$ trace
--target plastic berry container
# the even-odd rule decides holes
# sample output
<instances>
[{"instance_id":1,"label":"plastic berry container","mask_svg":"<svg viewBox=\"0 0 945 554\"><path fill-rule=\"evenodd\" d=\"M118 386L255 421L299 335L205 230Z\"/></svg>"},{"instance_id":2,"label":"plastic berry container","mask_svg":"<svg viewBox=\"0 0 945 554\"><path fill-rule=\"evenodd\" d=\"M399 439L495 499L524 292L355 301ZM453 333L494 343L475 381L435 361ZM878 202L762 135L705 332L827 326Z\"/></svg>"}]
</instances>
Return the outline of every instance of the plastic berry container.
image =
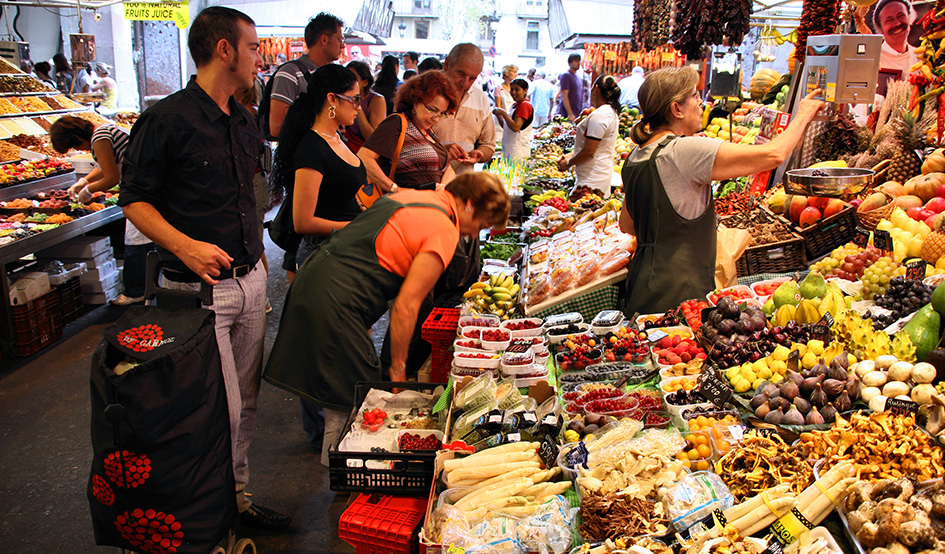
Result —
<instances>
[{"instance_id":1,"label":"plastic berry container","mask_svg":"<svg viewBox=\"0 0 945 554\"><path fill-rule=\"evenodd\" d=\"M638 407L640 403L634 398L625 395L621 397L594 400L589 402L584 405L585 412L589 414L604 415L619 418L629 417Z\"/></svg>"},{"instance_id":2,"label":"plastic berry container","mask_svg":"<svg viewBox=\"0 0 945 554\"><path fill-rule=\"evenodd\" d=\"M529 349L522 352L505 351L501 359L501 367L504 372L516 371L515 366L530 366L534 364L534 353Z\"/></svg>"},{"instance_id":3,"label":"plastic berry container","mask_svg":"<svg viewBox=\"0 0 945 554\"><path fill-rule=\"evenodd\" d=\"M504 376L517 378L538 376L547 377L548 373L547 369L543 366L532 363L533 364L519 365L512 365L502 366L501 371Z\"/></svg>"},{"instance_id":4,"label":"plastic berry container","mask_svg":"<svg viewBox=\"0 0 945 554\"><path fill-rule=\"evenodd\" d=\"M471 353L482 352L485 350L479 339L460 338L455 340L453 343L453 348L454 352L464 352Z\"/></svg>"},{"instance_id":5,"label":"plastic berry container","mask_svg":"<svg viewBox=\"0 0 945 554\"><path fill-rule=\"evenodd\" d=\"M458 367L486 369L494 368L498 368L501 360L499 356L495 354L491 356L487 353L482 352L480 353L454 352L453 363Z\"/></svg>"},{"instance_id":6,"label":"plastic berry container","mask_svg":"<svg viewBox=\"0 0 945 554\"><path fill-rule=\"evenodd\" d=\"M486 350L497 351L502 351L509 347L511 340L511 335L508 330L499 328L482 329L480 341Z\"/></svg>"},{"instance_id":7,"label":"plastic berry container","mask_svg":"<svg viewBox=\"0 0 945 554\"><path fill-rule=\"evenodd\" d=\"M542 334L544 330L543 321L541 318L522 318L520 319L512 319L502 322L500 327L509 330L513 338L538 336Z\"/></svg>"},{"instance_id":8,"label":"plastic berry container","mask_svg":"<svg viewBox=\"0 0 945 554\"><path fill-rule=\"evenodd\" d=\"M481 335L482 327L472 326L463 326L465 327L460 327L459 338L481 340Z\"/></svg>"},{"instance_id":9,"label":"plastic berry container","mask_svg":"<svg viewBox=\"0 0 945 554\"><path fill-rule=\"evenodd\" d=\"M570 351L563 351L556 354L555 361L558 367L562 371L579 371L584 370L588 367L600 363L603 357L602 349L596 348L585 353L577 353Z\"/></svg>"},{"instance_id":10,"label":"plastic berry container","mask_svg":"<svg viewBox=\"0 0 945 554\"><path fill-rule=\"evenodd\" d=\"M394 452L425 452L434 451L442 449L442 442L445 434L440 430L428 429L401 429L396 434L394 448ZM408 435L418 436L421 441L425 440L429 441L431 448L422 447L412 448L410 444L405 442ZM429 437L434 437L434 439L429 439Z\"/></svg>"},{"instance_id":11,"label":"plastic berry container","mask_svg":"<svg viewBox=\"0 0 945 554\"><path fill-rule=\"evenodd\" d=\"M490 314L475 314L473 315L469 315L461 316L458 323L459 327L499 327L501 322L500 317Z\"/></svg>"}]
</instances>

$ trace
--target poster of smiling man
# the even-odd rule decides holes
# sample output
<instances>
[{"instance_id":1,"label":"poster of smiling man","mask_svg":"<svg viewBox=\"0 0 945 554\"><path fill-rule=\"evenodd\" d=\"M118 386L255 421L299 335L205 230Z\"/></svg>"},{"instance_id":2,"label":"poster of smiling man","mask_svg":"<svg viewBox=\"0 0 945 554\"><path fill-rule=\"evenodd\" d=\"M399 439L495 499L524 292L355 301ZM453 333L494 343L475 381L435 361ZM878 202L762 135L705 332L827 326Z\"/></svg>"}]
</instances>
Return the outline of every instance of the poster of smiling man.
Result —
<instances>
[{"instance_id":1,"label":"poster of smiling man","mask_svg":"<svg viewBox=\"0 0 945 554\"><path fill-rule=\"evenodd\" d=\"M883 40L879 68L879 78L877 84L877 95L885 96L888 80L907 79L911 67L919 61L915 51L923 31L921 25L916 23L924 14L934 7L934 3L923 1L912 2L908 0L880 0L869 5L869 0L859 0L861 7L856 13L857 31L862 34L882 34Z\"/></svg>"}]
</instances>

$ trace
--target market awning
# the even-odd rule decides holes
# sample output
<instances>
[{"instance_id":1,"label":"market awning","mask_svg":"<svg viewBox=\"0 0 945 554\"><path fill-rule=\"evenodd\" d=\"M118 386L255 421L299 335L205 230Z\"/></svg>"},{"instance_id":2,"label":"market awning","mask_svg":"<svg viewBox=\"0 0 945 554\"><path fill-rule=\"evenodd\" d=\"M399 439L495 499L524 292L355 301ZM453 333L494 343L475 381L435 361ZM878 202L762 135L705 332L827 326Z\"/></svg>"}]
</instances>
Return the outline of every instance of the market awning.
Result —
<instances>
[{"instance_id":1,"label":"market awning","mask_svg":"<svg viewBox=\"0 0 945 554\"><path fill-rule=\"evenodd\" d=\"M402 53L410 51L417 52L422 58L426 55L447 55L456 42L437 39L398 38L392 36L383 40L384 46L380 47L382 52Z\"/></svg>"},{"instance_id":2,"label":"market awning","mask_svg":"<svg viewBox=\"0 0 945 554\"><path fill-rule=\"evenodd\" d=\"M581 49L585 42L605 42L610 43L629 40L633 26L633 8L634 4L632 0L549 0L549 30L554 48Z\"/></svg>"}]
</instances>

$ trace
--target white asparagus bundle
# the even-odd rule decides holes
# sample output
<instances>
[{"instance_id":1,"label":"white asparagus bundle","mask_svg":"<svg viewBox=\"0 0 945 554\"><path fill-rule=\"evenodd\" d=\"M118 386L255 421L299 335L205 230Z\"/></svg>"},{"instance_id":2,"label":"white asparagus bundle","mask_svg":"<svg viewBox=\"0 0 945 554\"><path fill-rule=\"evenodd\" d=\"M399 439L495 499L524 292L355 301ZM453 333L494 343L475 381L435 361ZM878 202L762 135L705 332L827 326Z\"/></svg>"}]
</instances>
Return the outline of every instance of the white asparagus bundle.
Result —
<instances>
[{"instance_id":1,"label":"white asparagus bundle","mask_svg":"<svg viewBox=\"0 0 945 554\"><path fill-rule=\"evenodd\" d=\"M455 469L447 475L447 481L452 484L456 481L475 479L480 479L484 480L495 476L505 474L521 468L531 468L540 469L541 465L540 461L523 461L519 462L513 462L501 463L487 466L463 468Z\"/></svg>"},{"instance_id":2,"label":"white asparagus bundle","mask_svg":"<svg viewBox=\"0 0 945 554\"><path fill-rule=\"evenodd\" d=\"M523 506L527 504L528 500L520 496L510 496L493 501L466 513L467 522L475 522L481 520L490 512L510 506Z\"/></svg>"},{"instance_id":3,"label":"white asparagus bundle","mask_svg":"<svg viewBox=\"0 0 945 554\"><path fill-rule=\"evenodd\" d=\"M533 467L528 467L519 469L483 480L477 479L471 479L454 482L450 481L451 487L466 487L456 491L456 498L461 498L482 488L500 482L521 477L527 477L531 478L533 482L540 482L546 480L538 478L543 471Z\"/></svg>"},{"instance_id":4,"label":"white asparagus bundle","mask_svg":"<svg viewBox=\"0 0 945 554\"><path fill-rule=\"evenodd\" d=\"M518 452L497 453L481 456L474 455L462 458L456 458L444 461L443 466L447 476L454 470L462 468L469 468L487 466L502 463L525 461L532 459L536 454L532 451L522 451Z\"/></svg>"},{"instance_id":5,"label":"white asparagus bundle","mask_svg":"<svg viewBox=\"0 0 945 554\"><path fill-rule=\"evenodd\" d=\"M564 492L571 487L571 481L563 481L559 482L549 482L537 483L521 492L521 496L529 497L536 501L543 500L550 496L555 496Z\"/></svg>"},{"instance_id":6,"label":"white asparagus bundle","mask_svg":"<svg viewBox=\"0 0 945 554\"><path fill-rule=\"evenodd\" d=\"M765 506L766 510L760 517L756 515L749 515L739 519L732 523L739 531L741 536L746 537L751 536L769 526L796 506L797 500L793 495L789 495L775 500L771 500L771 507Z\"/></svg>"},{"instance_id":7,"label":"white asparagus bundle","mask_svg":"<svg viewBox=\"0 0 945 554\"><path fill-rule=\"evenodd\" d=\"M854 469L852 462L846 461L838 464L820 477L815 483L808 487L798 496L796 510L812 525L816 525L823 521L835 504L839 505L849 493L857 479L853 477ZM777 520L773 525L774 530L787 542L791 542L801 536L807 529L793 513L789 513Z\"/></svg>"},{"instance_id":8,"label":"white asparagus bundle","mask_svg":"<svg viewBox=\"0 0 945 554\"><path fill-rule=\"evenodd\" d=\"M760 493L728 509L723 512L727 520L731 522L759 509L765 503ZM775 500L784 496L791 490L791 484L781 484L765 491L767 497L769 501Z\"/></svg>"},{"instance_id":9,"label":"white asparagus bundle","mask_svg":"<svg viewBox=\"0 0 945 554\"><path fill-rule=\"evenodd\" d=\"M522 477L506 482L501 482L484 488L464 497L455 503L454 507L464 512L472 509L476 506L506 497L513 496L517 496L524 491L534 485L534 482L527 478Z\"/></svg>"}]
</instances>

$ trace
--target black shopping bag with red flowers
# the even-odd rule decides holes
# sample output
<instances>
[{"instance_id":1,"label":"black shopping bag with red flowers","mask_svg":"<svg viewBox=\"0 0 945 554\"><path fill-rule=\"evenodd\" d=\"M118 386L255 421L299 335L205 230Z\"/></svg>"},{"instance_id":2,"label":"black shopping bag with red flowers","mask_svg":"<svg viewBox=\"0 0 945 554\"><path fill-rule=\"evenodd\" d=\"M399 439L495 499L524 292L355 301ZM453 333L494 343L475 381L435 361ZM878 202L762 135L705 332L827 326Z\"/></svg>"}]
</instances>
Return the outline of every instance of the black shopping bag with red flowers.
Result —
<instances>
[{"instance_id":1,"label":"black shopping bag with red flowers","mask_svg":"<svg viewBox=\"0 0 945 554\"><path fill-rule=\"evenodd\" d=\"M88 493L96 541L100 545L109 545L150 554L206 553L233 528L237 514L226 394L214 326L214 312L204 309L169 310L157 307L133 307L105 331L105 338L94 353L91 374L91 437L94 451Z\"/></svg>"}]
</instances>

